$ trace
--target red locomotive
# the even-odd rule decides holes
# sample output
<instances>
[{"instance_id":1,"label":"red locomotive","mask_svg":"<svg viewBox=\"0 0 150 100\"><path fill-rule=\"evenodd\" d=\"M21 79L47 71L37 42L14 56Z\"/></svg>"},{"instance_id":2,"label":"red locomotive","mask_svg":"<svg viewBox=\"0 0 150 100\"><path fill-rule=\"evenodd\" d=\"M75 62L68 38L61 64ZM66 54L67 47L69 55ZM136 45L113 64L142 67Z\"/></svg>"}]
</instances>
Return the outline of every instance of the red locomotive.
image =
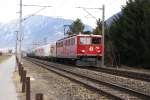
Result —
<instances>
[{"instance_id":1,"label":"red locomotive","mask_svg":"<svg viewBox=\"0 0 150 100\"><path fill-rule=\"evenodd\" d=\"M50 42L49 46L48 44L49 48L43 48L43 51L49 51L48 55L43 53L43 56L47 55L53 59L54 58L60 60L58 59L65 60L70 60L75 61L77 65L87 66L95 64L99 64L101 60L102 54L102 47L103 47L101 43L102 36L100 35L88 35L80 34L78 35L74 35L66 37L55 42L57 43L53 44L55 43L51 44ZM39 46L38 48L33 51L33 52L36 51L35 55L38 56L39 54L37 53ZM41 50L41 47L45 47L46 46L41 46L40 48ZM44 50L45 49L47 50Z\"/></svg>"},{"instance_id":2,"label":"red locomotive","mask_svg":"<svg viewBox=\"0 0 150 100\"><path fill-rule=\"evenodd\" d=\"M86 64L84 65L100 62L102 55L102 47L101 40L102 36L100 35L87 35L79 34L81 35L76 35L68 37L65 38L57 41L56 44L56 52L57 58L70 59L75 60L77 64L77 65L81 65Z\"/></svg>"}]
</instances>

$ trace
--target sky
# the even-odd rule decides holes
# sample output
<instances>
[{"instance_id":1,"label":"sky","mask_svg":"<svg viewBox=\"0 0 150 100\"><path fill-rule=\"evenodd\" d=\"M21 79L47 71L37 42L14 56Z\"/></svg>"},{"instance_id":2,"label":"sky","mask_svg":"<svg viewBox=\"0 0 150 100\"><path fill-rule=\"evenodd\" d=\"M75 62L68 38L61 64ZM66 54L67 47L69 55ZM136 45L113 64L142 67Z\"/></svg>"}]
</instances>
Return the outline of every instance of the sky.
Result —
<instances>
[{"instance_id":1,"label":"sky","mask_svg":"<svg viewBox=\"0 0 150 100\"><path fill-rule=\"evenodd\" d=\"M102 11L97 9L88 9L88 13L89 12L96 18L93 18L86 13L83 9L77 7L97 8L101 8L104 3L105 7L105 19L107 19L118 12L121 11L121 7L125 5L127 0L22 0L23 4L28 5L37 5L52 6L45 9L38 13L36 14L38 15L42 15L54 17L59 18L71 19L76 20L74 19L80 18L81 19L83 23L90 25L94 28L96 19L101 18L102 14ZM18 15L19 9L19 0L0 0L0 23L8 23L9 21L14 20L19 18L19 13ZM23 6L23 17L30 15L41 9L40 7L36 7L30 6L27 7Z\"/></svg>"}]
</instances>

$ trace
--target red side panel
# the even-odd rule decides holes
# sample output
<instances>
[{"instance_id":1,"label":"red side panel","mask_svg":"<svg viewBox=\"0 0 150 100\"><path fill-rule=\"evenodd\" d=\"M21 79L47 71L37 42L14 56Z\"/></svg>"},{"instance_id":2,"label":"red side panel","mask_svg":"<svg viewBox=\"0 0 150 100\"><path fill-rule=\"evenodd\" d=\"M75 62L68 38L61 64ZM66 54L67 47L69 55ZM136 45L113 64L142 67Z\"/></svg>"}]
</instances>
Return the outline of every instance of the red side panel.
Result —
<instances>
[{"instance_id":1,"label":"red side panel","mask_svg":"<svg viewBox=\"0 0 150 100\"><path fill-rule=\"evenodd\" d=\"M64 51L63 50L63 46L60 46L59 42L60 44L60 41L56 43L56 53L57 57L61 58L62 56L63 58Z\"/></svg>"},{"instance_id":2,"label":"red side panel","mask_svg":"<svg viewBox=\"0 0 150 100\"><path fill-rule=\"evenodd\" d=\"M76 36L69 38L67 38L62 40L57 42L57 57L62 58L76 58L77 52L76 38ZM70 44L70 40L73 39L74 37L75 42L74 40L75 43L74 44ZM58 44L59 42L63 42L63 46L58 46Z\"/></svg>"}]
</instances>

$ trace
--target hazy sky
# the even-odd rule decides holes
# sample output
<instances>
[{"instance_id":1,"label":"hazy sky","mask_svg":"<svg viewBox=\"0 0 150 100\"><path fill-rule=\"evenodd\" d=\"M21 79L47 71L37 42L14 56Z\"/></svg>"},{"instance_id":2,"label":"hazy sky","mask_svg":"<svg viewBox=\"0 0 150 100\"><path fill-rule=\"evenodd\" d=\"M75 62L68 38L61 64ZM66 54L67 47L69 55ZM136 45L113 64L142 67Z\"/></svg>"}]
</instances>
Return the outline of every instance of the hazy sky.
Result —
<instances>
[{"instance_id":1,"label":"hazy sky","mask_svg":"<svg viewBox=\"0 0 150 100\"><path fill-rule=\"evenodd\" d=\"M81 18L84 23L91 24L93 27L95 23L95 19L90 16L84 11L81 9L75 7L88 7L93 8L91 7L98 8L96 7L101 8L104 3L106 7L105 19L109 18L109 17L118 12L121 10L121 6L126 4L126 1L128 0L23 0L23 4L31 5L35 4L34 5L38 4L39 5L48 5L53 7L47 8L39 13L37 14L39 15L43 15L55 17L60 17L68 19L73 19L73 20L77 18ZM16 13L19 11L19 0L0 0L0 23L6 23L10 21L11 20L17 19L19 16L20 15ZM36 12L38 10L42 8L34 7L23 7L23 16L26 16ZM97 18L101 18L102 15L100 14L102 13L101 10L88 10L91 14Z\"/></svg>"}]
</instances>

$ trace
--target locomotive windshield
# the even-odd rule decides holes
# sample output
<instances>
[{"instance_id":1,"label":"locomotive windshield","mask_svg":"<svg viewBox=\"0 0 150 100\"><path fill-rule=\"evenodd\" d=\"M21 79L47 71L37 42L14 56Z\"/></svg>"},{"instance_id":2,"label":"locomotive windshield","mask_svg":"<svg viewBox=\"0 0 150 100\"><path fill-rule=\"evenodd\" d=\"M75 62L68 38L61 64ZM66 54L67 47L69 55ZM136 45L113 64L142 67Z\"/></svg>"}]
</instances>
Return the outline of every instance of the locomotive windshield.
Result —
<instances>
[{"instance_id":1,"label":"locomotive windshield","mask_svg":"<svg viewBox=\"0 0 150 100\"><path fill-rule=\"evenodd\" d=\"M89 37L80 37L80 44L91 44L91 38Z\"/></svg>"},{"instance_id":2,"label":"locomotive windshield","mask_svg":"<svg viewBox=\"0 0 150 100\"><path fill-rule=\"evenodd\" d=\"M89 37L80 37L80 44L100 44L101 43L101 39L97 37L91 37L93 38Z\"/></svg>"},{"instance_id":3,"label":"locomotive windshield","mask_svg":"<svg viewBox=\"0 0 150 100\"><path fill-rule=\"evenodd\" d=\"M93 38L92 39L92 44L100 44L101 43L101 39L96 37L95 37Z\"/></svg>"}]
</instances>

